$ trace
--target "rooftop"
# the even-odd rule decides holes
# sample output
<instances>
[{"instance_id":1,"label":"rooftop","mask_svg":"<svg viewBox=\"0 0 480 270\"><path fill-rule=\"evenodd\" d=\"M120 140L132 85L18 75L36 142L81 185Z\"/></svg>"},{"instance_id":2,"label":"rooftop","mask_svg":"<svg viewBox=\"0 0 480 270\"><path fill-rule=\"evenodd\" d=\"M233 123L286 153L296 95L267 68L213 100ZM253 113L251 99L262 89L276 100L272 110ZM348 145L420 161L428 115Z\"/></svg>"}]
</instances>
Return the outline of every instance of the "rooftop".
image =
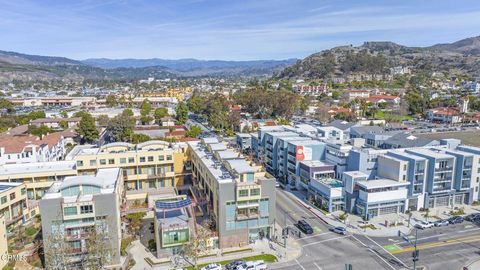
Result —
<instances>
[{"instance_id":1,"label":"rooftop","mask_svg":"<svg viewBox=\"0 0 480 270\"><path fill-rule=\"evenodd\" d=\"M3 192L7 191L11 189L19 186L23 184L22 183L10 182L4 182L0 183L0 193Z\"/></svg>"},{"instance_id":2,"label":"rooftop","mask_svg":"<svg viewBox=\"0 0 480 270\"><path fill-rule=\"evenodd\" d=\"M381 188L386 187L406 186L410 185L409 184L408 182L400 182L388 179L374 179L376 180L360 181L356 182L357 184L358 185L367 189Z\"/></svg>"},{"instance_id":3,"label":"rooftop","mask_svg":"<svg viewBox=\"0 0 480 270\"><path fill-rule=\"evenodd\" d=\"M35 163L13 164L7 164L0 166L0 176L5 176L23 174L30 174L34 172L36 173L47 172L55 172L69 170L76 170L76 161L57 161L55 162L39 162Z\"/></svg>"}]
</instances>

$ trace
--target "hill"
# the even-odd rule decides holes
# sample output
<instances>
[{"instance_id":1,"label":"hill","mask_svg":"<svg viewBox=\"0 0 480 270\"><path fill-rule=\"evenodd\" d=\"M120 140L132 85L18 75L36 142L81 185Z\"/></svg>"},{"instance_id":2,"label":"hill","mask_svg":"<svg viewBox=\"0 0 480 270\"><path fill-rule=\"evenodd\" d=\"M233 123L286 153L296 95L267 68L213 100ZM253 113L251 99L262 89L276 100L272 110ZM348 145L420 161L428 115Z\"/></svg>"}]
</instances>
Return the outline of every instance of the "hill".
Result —
<instances>
[{"instance_id":1,"label":"hill","mask_svg":"<svg viewBox=\"0 0 480 270\"><path fill-rule=\"evenodd\" d=\"M390 42L366 42L360 46L340 46L311 55L278 73L277 77L284 78L322 79L345 80L356 80L360 78L371 78L382 79L391 74L391 68L399 66L409 67L412 73L422 73L443 72L451 74L460 74L472 77L480 77L480 37L472 37L448 44L439 44L428 47L409 47Z\"/></svg>"}]
</instances>

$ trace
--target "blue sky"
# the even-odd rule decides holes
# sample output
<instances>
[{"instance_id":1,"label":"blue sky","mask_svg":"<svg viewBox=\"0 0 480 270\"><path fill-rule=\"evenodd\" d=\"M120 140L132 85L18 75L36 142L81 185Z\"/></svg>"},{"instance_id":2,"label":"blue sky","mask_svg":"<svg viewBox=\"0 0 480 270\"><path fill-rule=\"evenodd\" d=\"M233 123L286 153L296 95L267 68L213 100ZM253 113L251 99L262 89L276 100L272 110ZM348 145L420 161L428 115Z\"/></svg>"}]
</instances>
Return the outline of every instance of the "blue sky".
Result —
<instances>
[{"instance_id":1,"label":"blue sky","mask_svg":"<svg viewBox=\"0 0 480 270\"><path fill-rule=\"evenodd\" d=\"M335 46L348 44L359 45L365 41L393 41L401 44L415 46L426 46L442 42L451 42L467 37L480 35L480 1L476 0L400 0L352 0L348 1L300 0L145 0L124 1L96 0L56 0L0 0L0 49L32 54L64 56L75 59L98 58L160 58L173 59L186 58L240 60L301 58L315 52Z\"/></svg>"}]
</instances>

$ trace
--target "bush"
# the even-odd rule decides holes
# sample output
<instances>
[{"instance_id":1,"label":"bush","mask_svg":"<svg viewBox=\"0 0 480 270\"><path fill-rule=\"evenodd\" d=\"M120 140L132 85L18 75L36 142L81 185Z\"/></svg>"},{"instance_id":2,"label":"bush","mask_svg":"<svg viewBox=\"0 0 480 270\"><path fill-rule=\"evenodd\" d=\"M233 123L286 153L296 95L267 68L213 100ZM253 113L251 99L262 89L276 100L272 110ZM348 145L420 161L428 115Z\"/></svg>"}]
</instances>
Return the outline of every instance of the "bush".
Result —
<instances>
[{"instance_id":1,"label":"bush","mask_svg":"<svg viewBox=\"0 0 480 270\"><path fill-rule=\"evenodd\" d=\"M156 251L156 243L154 239L150 239L148 242L148 249L151 251Z\"/></svg>"},{"instance_id":2,"label":"bush","mask_svg":"<svg viewBox=\"0 0 480 270\"><path fill-rule=\"evenodd\" d=\"M29 227L25 229L25 233L29 236L34 236L38 231L35 227L31 226L33 227Z\"/></svg>"},{"instance_id":3,"label":"bush","mask_svg":"<svg viewBox=\"0 0 480 270\"><path fill-rule=\"evenodd\" d=\"M126 256L127 253L126 252L127 247L129 246L132 240L132 238L126 238L121 240L121 245L120 250L121 256Z\"/></svg>"}]
</instances>

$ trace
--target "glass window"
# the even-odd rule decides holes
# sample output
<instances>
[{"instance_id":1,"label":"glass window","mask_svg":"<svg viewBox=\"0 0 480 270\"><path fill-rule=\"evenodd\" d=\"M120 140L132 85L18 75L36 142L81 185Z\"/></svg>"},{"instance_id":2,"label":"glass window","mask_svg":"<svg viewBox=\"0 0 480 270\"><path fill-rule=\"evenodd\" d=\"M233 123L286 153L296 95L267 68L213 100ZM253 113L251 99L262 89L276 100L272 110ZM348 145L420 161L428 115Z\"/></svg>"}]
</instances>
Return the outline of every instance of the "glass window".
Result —
<instances>
[{"instance_id":1,"label":"glass window","mask_svg":"<svg viewBox=\"0 0 480 270\"><path fill-rule=\"evenodd\" d=\"M8 197L4 196L2 197L1 198L1 204L3 204L7 202L7 198Z\"/></svg>"},{"instance_id":2,"label":"glass window","mask_svg":"<svg viewBox=\"0 0 480 270\"><path fill-rule=\"evenodd\" d=\"M164 156L162 155L159 156L159 161L164 161Z\"/></svg>"},{"instance_id":3,"label":"glass window","mask_svg":"<svg viewBox=\"0 0 480 270\"><path fill-rule=\"evenodd\" d=\"M77 163L76 163L78 167L84 166L83 165L83 161L79 160L78 159Z\"/></svg>"},{"instance_id":4,"label":"glass window","mask_svg":"<svg viewBox=\"0 0 480 270\"><path fill-rule=\"evenodd\" d=\"M129 163L134 163L135 161L133 157L129 157L128 160Z\"/></svg>"},{"instance_id":5,"label":"glass window","mask_svg":"<svg viewBox=\"0 0 480 270\"><path fill-rule=\"evenodd\" d=\"M80 206L80 213L82 214L93 213L93 205L84 205Z\"/></svg>"},{"instance_id":6,"label":"glass window","mask_svg":"<svg viewBox=\"0 0 480 270\"><path fill-rule=\"evenodd\" d=\"M239 190L239 197L247 197L248 195L248 190L244 189L246 190Z\"/></svg>"},{"instance_id":7,"label":"glass window","mask_svg":"<svg viewBox=\"0 0 480 270\"><path fill-rule=\"evenodd\" d=\"M96 160L90 160L90 166L96 166L97 164Z\"/></svg>"},{"instance_id":8,"label":"glass window","mask_svg":"<svg viewBox=\"0 0 480 270\"><path fill-rule=\"evenodd\" d=\"M145 162L146 161L145 157L140 157L140 162Z\"/></svg>"},{"instance_id":9,"label":"glass window","mask_svg":"<svg viewBox=\"0 0 480 270\"><path fill-rule=\"evenodd\" d=\"M120 162L121 164L125 164L126 162L126 158L120 158Z\"/></svg>"},{"instance_id":10,"label":"glass window","mask_svg":"<svg viewBox=\"0 0 480 270\"><path fill-rule=\"evenodd\" d=\"M26 190L27 189L23 188L21 190L21 195L25 195L26 194Z\"/></svg>"},{"instance_id":11,"label":"glass window","mask_svg":"<svg viewBox=\"0 0 480 270\"><path fill-rule=\"evenodd\" d=\"M100 162L101 165L106 165L106 160L105 159L101 159Z\"/></svg>"},{"instance_id":12,"label":"glass window","mask_svg":"<svg viewBox=\"0 0 480 270\"><path fill-rule=\"evenodd\" d=\"M115 160L114 159L110 159L109 158L108 163L112 165L113 164L115 164Z\"/></svg>"},{"instance_id":13,"label":"glass window","mask_svg":"<svg viewBox=\"0 0 480 270\"><path fill-rule=\"evenodd\" d=\"M16 194L14 193L12 193L8 196L10 196L10 200L14 200L16 198Z\"/></svg>"},{"instance_id":14,"label":"glass window","mask_svg":"<svg viewBox=\"0 0 480 270\"><path fill-rule=\"evenodd\" d=\"M250 192L250 196L256 196L260 195L260 189L258 188L254 188L256 189L251 189Z\"/></svg>"},{"instance_id":15,"label":"glass window","mask_svg":"<svg viewBox=\"0 0 480 270\"><path fill-rule=\"evenodd\" d=\"M153 156L149 156L148 159L149 163L150 162L154 161L154 157Z\"/></svg>"},{"instance_id":16,"label":"glass window","mask_svg":"<svg viewBox=\"0 0 480 270\"><path fill-rule=\"evenodd\" d=\"M172 160L172 156L171 155L167 155L166 159L168 160Z\"/></svg>"},{"instance_id":17,"label":"glass window","mask_svg":"<svg viewBox=\"0 0 480 270\"><path fill-rule=\"evenodd\" d=\"M67 216L72 215L76 215L77 213L77 207L73 206L71 207L64 207L64 215Z\"/></svg>"}]
</instances>

